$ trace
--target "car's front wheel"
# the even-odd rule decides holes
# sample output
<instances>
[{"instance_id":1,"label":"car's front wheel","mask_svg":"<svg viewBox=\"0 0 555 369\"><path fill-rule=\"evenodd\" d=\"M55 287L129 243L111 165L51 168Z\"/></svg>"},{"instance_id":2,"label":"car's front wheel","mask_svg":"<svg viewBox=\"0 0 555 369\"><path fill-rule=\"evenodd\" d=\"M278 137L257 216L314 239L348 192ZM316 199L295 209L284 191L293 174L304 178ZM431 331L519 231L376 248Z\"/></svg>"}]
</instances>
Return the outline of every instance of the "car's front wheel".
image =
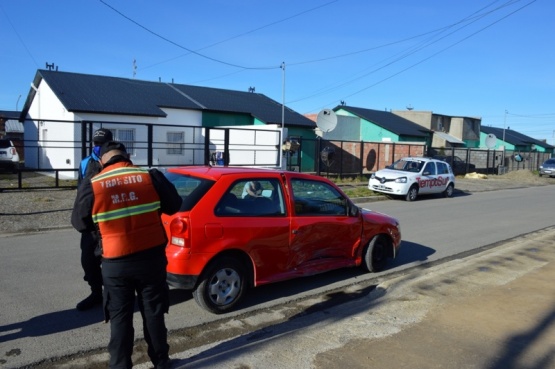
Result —
<instances>
[{"instance_id":1,"label":"car's front wheel","mask_svg":"<svg viewBox=\"0 0 555 369\"><path fill-rule=\"evenodd\" d=\"M412 185L408 191L405 197L405 200L408 201L415 201L418 195L418 186L416 185Z\"/></svg>"},{"instance_id":2,"label":"car's front wheel","mask_svg":"<svg viewBox=\"0 0 555 369\"><path fill-rule=\"evenodd\" d=\"M387 261L387 248L389 247L389 243L385 236L381 235L376 235L369 243L365 249L363 253L363 266L367 271L372 272L378 272L384 269Z\"/></svg>"},{"instance_id":3,"label":"car's front wheel","mask_svg":"<svg viewBox=\"0 0 555 369\"><path fill-rule=\"evenodd\" d=\"M247 277L244 266L236 259L228 257L223 257L210 264L200 278L200 282L197 287L193 292L195 300L199 306L213 313L218 314L229 312L240 302L244 295L247 285L246 281Z\"/></svg>"}]
</instances>

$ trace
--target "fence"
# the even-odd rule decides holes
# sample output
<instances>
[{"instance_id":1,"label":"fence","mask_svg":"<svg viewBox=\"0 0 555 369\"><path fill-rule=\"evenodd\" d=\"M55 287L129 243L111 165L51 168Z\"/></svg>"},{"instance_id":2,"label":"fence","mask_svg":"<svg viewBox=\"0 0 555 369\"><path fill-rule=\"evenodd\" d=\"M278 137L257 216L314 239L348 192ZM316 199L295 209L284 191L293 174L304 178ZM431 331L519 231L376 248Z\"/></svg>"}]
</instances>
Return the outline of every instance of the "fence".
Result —
<instances>
[{"instance_id":1,"label":"fence","mask_svg":"<svg viewBox=\"0 0 555 369\"><path fill-rule=\"evenodd\" d=\"M551 157L550 153L536 152L538 151L525 152L509 150L494 150L474 148L429 148L422 144L416 143L371 142L353 141L308 140L304 139L301 143L300 156L296 154L290 156L287 161L289 169L307 172L311 172L321 175L344 177L345 176L365 176L383 168L402 157L411 156L418 157L440 155L451 157L459 157L463 162L475 165L475 171L484 174L502 174L519 169L537 170L544 161Z\"/></svg>"},{"instance_id":2,"label":"fence","mask_svg":"<svg viewBox=\"0 0 555 369\"><path fill-rule=\"evenodd\" d=\"M43 120L37 123L31 121L25 122L25 139L20 142L20 155L26 162L16 174L0 173L0 191L10 189L75 188L78 168L81 159L89 154L92 148L91 138L94 130L103 127L113 131L115 139L125 144L135 164L147 167L162 167L188 165L221 165L278 167L321 175L343 177L365 176L382 168L405 156L426 156L433 155L458 156L464 161L475 165L477 173L500 174L519 169L536 170L551 154L536 152L523 152L459 148L429 148L419 143L347 141L299 138L299 148L293 152L287 152L281 158L281 130L270 127L206 127L130 122L55 121Z\"/></svg>"}]
</instances>

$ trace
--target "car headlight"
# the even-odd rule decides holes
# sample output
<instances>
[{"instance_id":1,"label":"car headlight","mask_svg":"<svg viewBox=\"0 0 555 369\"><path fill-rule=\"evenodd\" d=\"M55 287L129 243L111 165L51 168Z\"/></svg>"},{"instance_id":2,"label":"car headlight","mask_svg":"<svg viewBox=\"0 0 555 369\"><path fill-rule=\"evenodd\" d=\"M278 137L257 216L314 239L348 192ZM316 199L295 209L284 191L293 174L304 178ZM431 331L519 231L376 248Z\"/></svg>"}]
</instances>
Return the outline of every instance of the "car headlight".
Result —
<instances>
[{"instance_id":1,"label":"car headlight","mask_svg":"<svg viewBox=\"0 0 555 369\"><path fill-rule=\"evenodd\" d=\"M375 179L375 175L376 174L372 173L370 179Z\"/></svg>"},{"instance_id":2,"label":"car headlight","mask_svg":"<svg viewBox=\"0 0 555 369\"><path fill-rule=\"evenodd\" d=\"M407 177L401 177L396 179L395 178L395 183L407 183Z\"/></svg>"}]
</instances>

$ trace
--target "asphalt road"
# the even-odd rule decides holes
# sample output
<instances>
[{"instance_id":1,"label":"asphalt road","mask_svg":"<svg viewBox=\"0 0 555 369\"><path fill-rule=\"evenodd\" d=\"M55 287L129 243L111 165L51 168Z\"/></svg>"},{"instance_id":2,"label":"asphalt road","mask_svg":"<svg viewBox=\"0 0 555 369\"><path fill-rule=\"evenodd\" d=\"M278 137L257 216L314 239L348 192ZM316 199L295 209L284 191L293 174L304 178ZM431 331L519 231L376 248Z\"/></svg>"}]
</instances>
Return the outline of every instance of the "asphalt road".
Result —
<instances>
[{"instance_id":1,"label":"asphalt road","mask_svg":"<svg viewBox=\"0 0 555 369\"><path fill-rule=\"evenodd\" d=\"M248 344L233 338L240 334L258 334L261 338L255 339L257 354L265 352L261 344L267 340L274 343L313 326L325 325L335 321L334 315L325 312L334 307L356 309L359 313L378 312L372 301L350 307L346 305L362 296L377 298L388 288L388 283L409 273L421 273L417 266L448 259L454 255L553 226L552 207L549 201L553 190L552 185L528 188L466 194L462 192L452 199L430 198L411 203L400 201L385 201L359 205L399 217L401 221L404 241L400 256L387 271L374 275L362 274L355 270L342 270L314 277L259 288L251 291L248 300L241 310L224 316L214 316L200 309L184 291L172 291L172 306L166 321L171 334L173 356L177 358L182 353L181 364L187 367L214 367L216 361L226 368L226 354L236 343L244 351L243 355L261 357L248 350ZM107 356L105 352L109 328L102 320L101 311L77 312L73 306L87 293L79 263L78 236L73 230L60 230L54 232L0 237L0 288L3 309L0 315L0 368L17 368L44 360L82 352L83 362L78 355L55 363L46 362L36 367L95 367L104 367ZM291 346L288 354L274 365L261 366L260 362L250 367L308 367L313 358L312 354L303 355ZM370 327L374 332L377 324L384 326L383 336L403 328L389 321L386 313ZM347 313L341 320L367 325L356 313ZM422 318L422 311L413 309L402 319L416 321ZM314 323L303 321L316 309L323 312ZM337 348L338 344L351 338L346 336L334 339L327 349ZM140 317L136 316L136 336L141 338ZM320 343L317 334L313 332L307 340ZM139 347L135 361L140 363L144 358ZM199 354L201 359L194 361L184 359Z\"/></svg>"}]
</instances>

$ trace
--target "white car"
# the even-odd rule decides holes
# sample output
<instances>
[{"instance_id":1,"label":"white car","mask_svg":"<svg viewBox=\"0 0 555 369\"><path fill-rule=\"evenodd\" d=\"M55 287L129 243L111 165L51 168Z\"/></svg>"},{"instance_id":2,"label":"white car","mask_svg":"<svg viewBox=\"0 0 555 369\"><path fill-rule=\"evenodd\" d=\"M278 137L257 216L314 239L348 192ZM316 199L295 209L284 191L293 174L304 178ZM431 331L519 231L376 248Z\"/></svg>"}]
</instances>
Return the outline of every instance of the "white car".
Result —
<instances>
[{"instance_id":1,"label":"white car","mask_svg":"<svg viewBox=\"0 0 555 369\"><path fill-rule=\"evenodd\" d=\"M15 174L19 170L20 162L20 158L17 151L12 141L8 139L0 139L0 168L10 168Z\"/></svg>"},{"instance_id":2,"label":"white car","mask_svg":"<svg viewBox=\"0 0 555 369\"><path fill-rule=\"evenodd\" d=\"M387 167L374 173L370 178L368 188L373 191L382 193L392 196L402 196L408 201L415 201L418 195L442 193L446 197L452 197L455 186L455 176L449 164L443 161L429 158L417 157L407 157L399 160Z\"/></svg>"}]
</instances>

